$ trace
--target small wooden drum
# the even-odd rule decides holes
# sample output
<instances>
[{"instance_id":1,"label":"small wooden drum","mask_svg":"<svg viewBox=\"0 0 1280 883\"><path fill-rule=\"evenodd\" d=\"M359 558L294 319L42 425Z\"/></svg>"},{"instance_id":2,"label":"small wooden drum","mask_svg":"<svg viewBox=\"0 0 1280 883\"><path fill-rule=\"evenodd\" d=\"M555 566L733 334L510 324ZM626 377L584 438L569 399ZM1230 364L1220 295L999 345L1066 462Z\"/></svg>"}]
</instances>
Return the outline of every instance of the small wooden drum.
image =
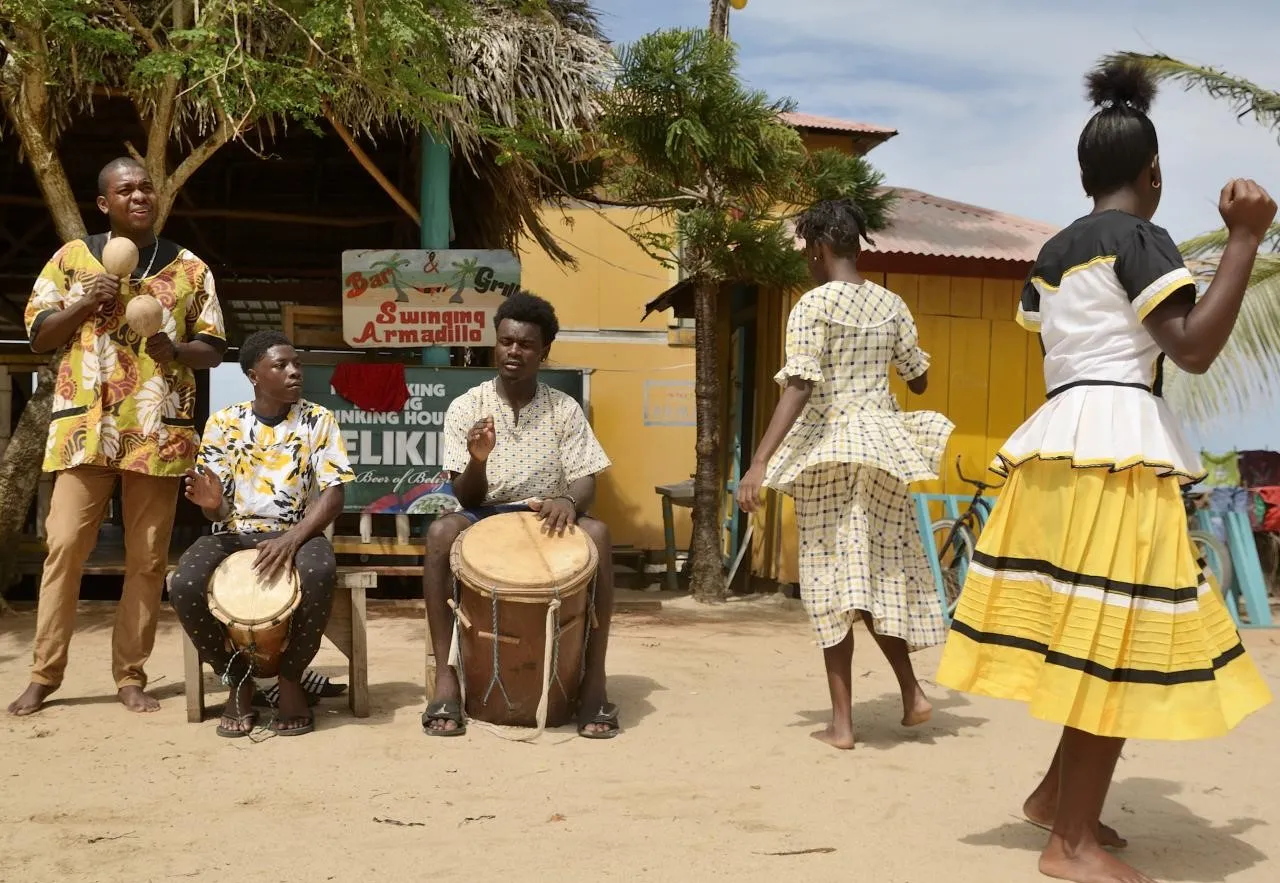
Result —
<instances>
[{"instance_id":1,"label":"small wooden drum","mask_svg":"<svg viewBox=\"0 0 1280 883\"><path fill-rule=\"evenodd\" d=\"M458 610L459 644L468 716L497 725L538 727L537 710L547 691L546 726L556 727L568 722L576 709L589 621L590 586L596 574L598 555L595 545L579 527L560 536L544 535L541 522L530 512L498 514L482 520L459 535L451 550L451 569L461 588ZM553 644L547 648L548 630Z\"/></svg>"},{"instance_id":2,"label":"small wooden drum","mask_svg":"<svg viewBox=\"0 0 1280 883\"><path fill-rule=\"evenodd\" d=\"M272 677L278 674L280 658L287 644L290 620L300 601L301 595L297 571L290 565L278 574L273 581L267 582L254 572L253 566L258 554L256 548L232 553L217 567L209 581L207 596L210 611L226 627L231 648L244 650L251 655L256 677Z\"/></svg>"}]
</instances>

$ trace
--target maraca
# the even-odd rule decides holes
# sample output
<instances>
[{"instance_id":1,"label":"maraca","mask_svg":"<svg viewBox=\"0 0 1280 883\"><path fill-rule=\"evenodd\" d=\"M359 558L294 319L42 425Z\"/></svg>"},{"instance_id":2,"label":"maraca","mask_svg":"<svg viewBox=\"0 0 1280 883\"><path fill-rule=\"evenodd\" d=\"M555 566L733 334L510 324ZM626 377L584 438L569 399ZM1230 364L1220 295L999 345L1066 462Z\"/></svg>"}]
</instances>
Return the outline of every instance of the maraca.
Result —
<instances>
[{"instance_id":1,"label":"maraca","mask_svg":"<svg viewBox=\"0 0 1280 883\"><path fill-rule=\"evenodd\" d=\"M151 295L141 294L132 298L125 306L125 321L144 341L160 331L163 323L163 308L157 299Z\"/></svg>"},{"instance_id":2,"label":"maraca","mask_svg":"<svg viewBox=\"0 0 1280 883\"><path fill-rule=\"evenodd\" d=\"M130 275L139 263L139 252L134 242L126 237L120 237L112 236L105 245L103 249L102 264L108 273L123 279Z\"/></svg>"}]
</instances>

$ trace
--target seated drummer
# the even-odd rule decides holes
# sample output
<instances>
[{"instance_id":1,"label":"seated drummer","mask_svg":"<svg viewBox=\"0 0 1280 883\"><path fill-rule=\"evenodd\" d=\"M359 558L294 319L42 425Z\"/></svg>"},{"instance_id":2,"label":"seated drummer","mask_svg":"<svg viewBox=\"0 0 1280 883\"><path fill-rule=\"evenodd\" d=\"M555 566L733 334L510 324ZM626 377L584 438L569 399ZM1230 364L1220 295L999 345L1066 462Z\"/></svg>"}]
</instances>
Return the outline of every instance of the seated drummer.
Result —
<instances>
[{"instance_id":1,"label":"seated drummer","mask_svg":"<svg viewBox=\"0 0 1280 883\"><path fill-rule=\"evenodd\" d=\"M170 581L170 602L200 655L233 688L216 733L231 738L249 735L258 721L252 707L255 688L249 657L230 648L225 628L208 609L207 592L210 578L219 564L234 552L257 548L255 568L266 580L292 563L298 573L302 598L289 623L289 638L280 661L277 716L269 728L280 736L300 736L315 729L307 692L300 682L319 647L330 614L337 569L334 551L323 533L344 508L344 483L355 480L335 417L329 410L301 399L303 373L297 353L286 336L277 331L260 331L243 341L238 358L254 389L254 399L217 412L207 422L195 469L187 474L184 493L214 523L212 535L200 538L183 554Z\"/></svg>"},{"instance_id":2,"label":"seated drummer","mask_svg":"<svg viewBox=\"0 0 1280 883\"><path fill-rule=\"evenodd\" d=\"M428 528L424 569L424 594L433 648L438 661L434 697L421 719L426 734L433 736L459 736L465 732L458 675L446 660L455 620L448 604L454 590L449 558L452 545L460 533L479 520L502 511L535 511L550 533L581 528L597 547L600 561L594 599L597 626L589 636L577 718L579 735L591 739L611 738L619 732L617 707L607 700L605 661L613 597L612 551L609 531L604 522L585 516L595 493L595 476L611 465L576 400L538 381L538 372L560 327L550 302L523 291L508 296L495 313L497 377L473 388L449 405L441 438L443 469L451 474L454 493L464 511L437 518Z\"/></svg>"}]
</instances>

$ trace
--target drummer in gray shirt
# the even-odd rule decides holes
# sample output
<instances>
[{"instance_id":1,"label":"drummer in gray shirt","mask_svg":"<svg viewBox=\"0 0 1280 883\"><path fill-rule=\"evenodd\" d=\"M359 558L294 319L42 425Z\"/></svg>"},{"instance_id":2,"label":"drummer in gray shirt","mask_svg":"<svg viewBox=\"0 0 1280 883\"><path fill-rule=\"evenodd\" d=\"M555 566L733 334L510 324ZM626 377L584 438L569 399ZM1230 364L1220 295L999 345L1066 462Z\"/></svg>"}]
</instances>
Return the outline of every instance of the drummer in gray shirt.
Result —
<instances>
[{"instance_id":1,"label":"drummer in gray shirt","mask_svg":"<svg viewBox=\"0 0 1280 883\"><path fill-rule=\"evenodd\" d=\"M449 557L454 540L468 527L483 518L506 511L535 511L550 533L579 528L596 544L600 562L594 596L596 626L588 642L577 720L579 736L595 739L612 738L619 732L618 709L607 699L605 662L614 594L611 538L605 523L585 515L595 495L595 477L611 465L576 400L538 381L538 372L560 327L552 305L545 300L523 291L509 296L495 313L497 377L471 389L449 405L442 435L442 466L450 475L462 511L437 518L428 528L423 576L425 602L432 643L438 653L452 643L453 615L448 605L453 585ZM452 665L437 664L434 697L421 718L425 733L431 736L459 736L465 732L459 679Z\"/></svg>"}]
</instances>

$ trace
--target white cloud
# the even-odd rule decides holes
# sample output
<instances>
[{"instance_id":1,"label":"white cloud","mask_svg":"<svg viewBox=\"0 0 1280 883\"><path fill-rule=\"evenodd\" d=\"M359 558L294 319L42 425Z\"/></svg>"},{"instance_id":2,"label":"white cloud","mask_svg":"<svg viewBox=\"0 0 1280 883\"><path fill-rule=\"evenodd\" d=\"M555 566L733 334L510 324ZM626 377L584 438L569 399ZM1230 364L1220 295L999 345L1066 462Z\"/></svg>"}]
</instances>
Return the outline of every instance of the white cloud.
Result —
<instances>
[{"instance_id":1,"label":"white cloud","mask_svg":"<svg viewBox=\"0 0 1280 883\"><path fill-rule=\"evenodd\" d=\"M803 111L897 127L900 134L869 155L891 183L1063 225L1090 208L1077 180L1076 140L1091 111L1083 96L1083 75L1102 55L1120 50L1156 51L1223 69L1273 88L1280 88L1280 23L1273 0L1219 0L1210 11L1193 0L1077 0L1056 3L1004 0L749 0L746 10L731 13L731 34L739 45L743 75L753 87L795 99ZM1216 207L1219 190L1229 177L1251 176L1280 196L1280 148L1275 135L1248 119L1238 122L1226 104L1167 84L1158 97L1152 114L1161 138L1161 158L1167 185L1157 219L1179 240L1221 225ZM623 43L657 28L705 26L708 3L688 0L595 0L609 36ZM1280 432L1280 421L1253 420L1246 425L1205 427L1202 438L1223 448L1231 435L1244 445L1264 446Z\"/></svg>"}]
</instances>

